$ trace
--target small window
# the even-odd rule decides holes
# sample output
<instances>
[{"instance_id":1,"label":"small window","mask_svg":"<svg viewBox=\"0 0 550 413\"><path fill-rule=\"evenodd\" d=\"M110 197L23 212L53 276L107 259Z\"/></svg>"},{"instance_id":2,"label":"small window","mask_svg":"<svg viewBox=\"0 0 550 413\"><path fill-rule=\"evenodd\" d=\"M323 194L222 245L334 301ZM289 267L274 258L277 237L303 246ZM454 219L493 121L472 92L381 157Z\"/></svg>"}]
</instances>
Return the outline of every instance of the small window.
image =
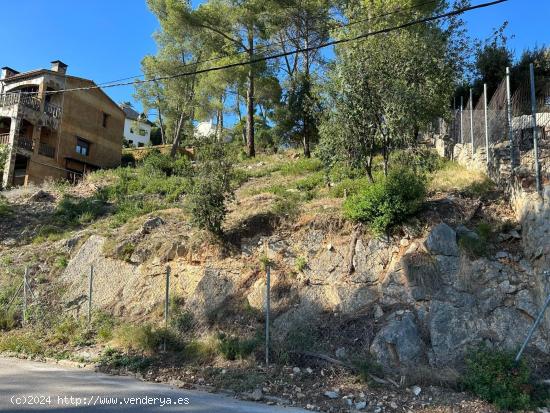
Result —
<instances>
[{"instance_id":1,"label":"small window","mask_svg":"<svg viewBox=\"0 0 550 413\"><path fill-rule=\"evenodd\" d=\"M147 135L147 131L144 129L140 129L139 131L139 135L144 136L146 136Z\"/></svg>"},{"instance_id":2,"label":"small window","mask_svg":"<svg viewBox=\"0 0 550 413\"><path fill-rule=\"evenodd\" d=\"M138 147L144 147L144 143L140 142L138 143Z\"/></svg>"},{"instance_id":3,"label":"small window","mask_svg":"<svg viewBox=\"0 0 550 413\"><path fill-rule=\"evenodd\" d=\"M84 156L89 156L89 149L90 143L80 138L77 138L76 148L76 152L81 155Z\"/></svg>"},{"instance_id":4,"label":"small window","mask_svg":"<svg viewBox=\"0 0 550 413\"><path fill-rule=\"evenodd\" d=\"M133 145L134 141L133 143L133 140L129 140L128 143L131 145Z\"/></svg>"},{"instance_id":5,"label":"small window","mask_svg":"<svg viewBox=\"0 0 550 413\"><path fill-rule=\"evenodd\" d=\"M107 113L103 113L103 117L102 122L103 127L105 128L107 127L109 115Z\"/></svg>"}]
</instances>

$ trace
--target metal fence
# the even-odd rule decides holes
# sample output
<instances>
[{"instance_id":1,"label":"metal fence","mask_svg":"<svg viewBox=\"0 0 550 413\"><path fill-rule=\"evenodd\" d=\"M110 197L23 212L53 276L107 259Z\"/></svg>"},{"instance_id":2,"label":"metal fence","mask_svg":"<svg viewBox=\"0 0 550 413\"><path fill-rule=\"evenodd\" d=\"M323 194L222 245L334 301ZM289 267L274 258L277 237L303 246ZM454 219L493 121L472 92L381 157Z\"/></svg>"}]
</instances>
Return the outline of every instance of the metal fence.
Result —
<instances>
[{"instance_id":1,"label":"metal fence","mask_svg":"<svg viewBox=\"0 0 550 413\"><path fill-rule=\"evenodd\" d=\"M506 69L506 76L491 97L488 96L486 84L481 96L475 102L470 89L469 96L460 97L460 106L454 109L448 131L449 138L455 146L461 144L462 150L473 157L482 158L486 161L488 172L505 179L514 174L532 174L537 191L541 191L546 179L550 179L550 78L536 76L532 64L528 80L521 82L515 90L511 90L510 70Z\"/></svg>"}]
</instances>

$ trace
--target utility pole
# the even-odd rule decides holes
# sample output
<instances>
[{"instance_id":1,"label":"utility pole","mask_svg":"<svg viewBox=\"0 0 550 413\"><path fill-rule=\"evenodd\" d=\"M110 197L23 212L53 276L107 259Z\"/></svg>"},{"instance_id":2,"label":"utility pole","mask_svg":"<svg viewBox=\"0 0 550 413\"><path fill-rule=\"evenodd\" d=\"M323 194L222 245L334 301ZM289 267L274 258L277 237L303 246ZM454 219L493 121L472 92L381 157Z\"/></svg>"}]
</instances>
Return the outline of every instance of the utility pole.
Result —
<instances>
[{"instance_id":1,"label":"utility pole","mask_svg":"<svg viewBox=\"0 0 550 413\"><path fill-rule=\"evenodd\" d=\"M168 326L169 308L169 296L170 278L170 274L171 270L170 266L166 266L166 275L165 296L164 321L165 323L165 330L167 330ZM166 331L165 334L163 345L163 349L165 353L166 351Z\"/></svg>"}]
</instances>

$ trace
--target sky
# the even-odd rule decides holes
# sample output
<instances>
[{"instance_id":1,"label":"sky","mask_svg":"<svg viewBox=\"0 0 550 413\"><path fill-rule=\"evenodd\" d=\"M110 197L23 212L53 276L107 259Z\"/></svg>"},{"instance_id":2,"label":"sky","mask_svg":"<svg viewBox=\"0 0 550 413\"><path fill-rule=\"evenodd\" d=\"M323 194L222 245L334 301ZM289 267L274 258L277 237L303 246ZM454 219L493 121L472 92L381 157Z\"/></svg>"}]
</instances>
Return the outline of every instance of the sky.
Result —
<instances>
[{"instance_id":1,"label":"sky","mask_svg":"<svg viewBox=\"0 0 550 413\"><path fill-rule=\"evenodd\" d=\"M145 0L23 0L13 1L3 0L1 11L3 19L0 25L0 37L3 41L0 50L0 67L8 66L20 71L51 67L49 62L59 59L69 65L68 74L91 79L99 84L140 74L140 62L145 55L155 53L156 49L153 34L158 28L158 22L147 8ZM550 0L510 0L506 3L467 13L464 17L471 36L482 39L487 37L505 21L509 21L508 35L514 37L509 40L509 45L518 56L523 49L545 44L550 45L550 31L547 24L550 13ZM132 100L133 86L106 89L107 93L117 102ZM198 5L202 0L193 0L193 6ZM485 0L472 0L473 5Z\"/></svg>"}]
</instances>

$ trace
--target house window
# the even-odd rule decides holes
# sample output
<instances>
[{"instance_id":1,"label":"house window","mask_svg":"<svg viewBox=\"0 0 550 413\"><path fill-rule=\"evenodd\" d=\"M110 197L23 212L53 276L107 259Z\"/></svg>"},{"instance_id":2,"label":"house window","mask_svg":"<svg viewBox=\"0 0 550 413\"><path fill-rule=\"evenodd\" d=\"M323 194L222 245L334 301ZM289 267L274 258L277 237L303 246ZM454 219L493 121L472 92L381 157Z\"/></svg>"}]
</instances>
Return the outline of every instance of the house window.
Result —
<instances>
[{"instance_id":1,"label":"house window","mask_svg":"<svg viewBox=\"0 0 550 413\"><path fill-rule=\"evenodd\" d=\"M138 147L144 147L144 143L140 142L138 143Z\"/></svg>"},{"instance_id":2,"label":"house window","mask_svg":"<svg viewBox=\"0 0 550 413\"><path fill-rule=\"evenodd\" d=\"M103 127L105 128L107 127L109 115L105 113L101 114L103 115L102 122Z\"/></svg>"},{"instance_id":3,"label":"house window","mask_svg":"<svg viewBox=\"0 0 550 413\"><path fill-rule=\"evenodd\" d=\"M77 138L76 148L76 152L81 155L84 156L89 156L89 149L90 143L80 138Z\"/></svg>"},{"instance_id":4,"label":"house window","mask_svg":"<svg viewBox=\"0 0 550 413\"><path fill-rule=\"evenodd\" d=\"M140 129L139 131L139 135L141 136L145 136L147 135L147 131L144 129Z\"/></svg>"}]
</instances>

